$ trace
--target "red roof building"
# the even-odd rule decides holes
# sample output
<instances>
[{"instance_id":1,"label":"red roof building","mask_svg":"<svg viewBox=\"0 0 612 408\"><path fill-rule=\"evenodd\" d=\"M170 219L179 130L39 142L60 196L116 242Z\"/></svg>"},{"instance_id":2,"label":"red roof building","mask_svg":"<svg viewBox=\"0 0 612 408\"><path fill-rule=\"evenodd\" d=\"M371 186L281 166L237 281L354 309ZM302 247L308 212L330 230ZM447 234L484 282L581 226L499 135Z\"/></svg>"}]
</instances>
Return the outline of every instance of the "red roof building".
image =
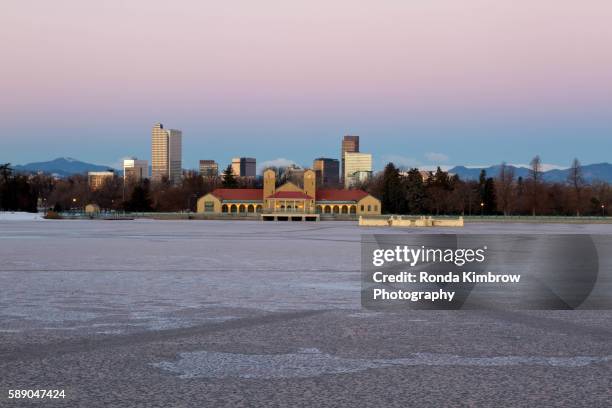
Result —
<instances>
[{"instance_id":1,"label":"red roof building","mask_svg":"<svg viewBox=\"0 0 612 408\"><path fill-rule=\"evenodd\" d=\"M211 194L223 201L264 201L263 189L233 189L222 188L214 190ZM330 189L321 189L316 191L316 201L343 202L356 202L367 196L367 192L360 190ZM313 198L302 192L294 191L278 191L271 195L264 198L287 199L293 199L302 200L300 199L312 200Z\"/></svg>"},{"instance_id":2,"label":"red roof building","mask_svg":"<svg viewBox=\"0 0 612 408\"><path fill-rule=\"evenodd\" d=\"M365 191L359 190L332 189L321 189L316 192L316 202L323 201L346 202L356 202L369 195Z\"/></svg>"},{"instance_id":3,"label":"red roof building","mask_svg":"<svg viewBox=\"0 0 612 408\"><path fill-rule=\"evenodd\" d=\"M279 199L302 200L313 200L313 197L310 196L302 192L294 191L277 191L276 193L265 198Z\"/></svg>"},{"instance_id":4,"label":"red roof building","mask_svg":"<svg viewBox=\"0 0 612 408\"><path fill-rule=\"evenodd\" d=\"M268 169L264 174L264 189L232 189L222 188L216 189L198 200L198 212L227 213L251 213L264 212L285 213L354 214L358 215L379 214L381 210L380 201L366 192L361 190L329 189L316 189L315 173L311 170L306 170L304 174L304 183L303 188L289 182L279 187L275 186L275 173Z\"/></svg>"},{"instance_id":5,"label":"red roof building","mask_svg":"<svg viewBox=\"0 0 612 408\"><path fill-rule=\"evenodd\" d=\"M223 201L263 201L263 189L233 189L221 188L219 189L215 189L211 194Z\"/></svg>"}]
</instances>

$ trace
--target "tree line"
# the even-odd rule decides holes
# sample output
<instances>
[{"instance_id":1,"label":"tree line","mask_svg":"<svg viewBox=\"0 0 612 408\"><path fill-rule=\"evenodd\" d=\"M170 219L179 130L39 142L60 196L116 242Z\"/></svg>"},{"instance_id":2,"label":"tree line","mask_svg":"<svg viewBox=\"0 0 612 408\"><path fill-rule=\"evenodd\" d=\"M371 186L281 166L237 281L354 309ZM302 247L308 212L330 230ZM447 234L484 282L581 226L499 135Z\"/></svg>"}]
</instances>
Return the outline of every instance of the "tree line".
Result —
<instances>
[{"instance_id":1,"label":"tree line","mask_svg":"<svg viewBox=\"0 0 612 408\"><path fill-rule=\"evenodd\" d=\"M608 182L596 181L589 184L585 182L580 162L576 158L570 167L567 179L563 182L548 182L543 179L542 160L537 156L531 161L527 178L515 176L513 167L502 163L498 174L494 177L487 175L483 169L478 180L463 180L440 169L424 174L415 168L403 172L392 163L387 164L384 171L358 187L381 199L383 212L393 214L456 215L525 215L594 216L607 215L608 205L612 199L612 191Z\"/></svg>"},{"instance_id":2,"label":"tree line","mask_svg":"<svg viewBox=\"0 0 612 408\"><path fill-rule=\"evenodd\" d=\"M185 171L181 184L173 185L167 179L154 183L147 179L134 183L129 182L125 183L122 177L116 176L107 180L100 188L91 189L86 175L77 174L66 178L56 178L46 174L27 175L15 173L9 163L0 164L0 211L21 211L36 212L39 207L51 209L57 212L76 210L82 210L85 205L95 202L102 210L144 212L158 212L195 211L198 198L219 187L232 188L244 188L255 187L253 180L235 177L229 165L222 177L203 177L194 171Z\"/></svg>"},{"instance_id":3,"label":"tree line","mask_svg":"<svg viewBox=\"0 0 612 408\"><path fill-rule=\"evenodd\" d=\"M577 159L572 163L567 180L561 184L544 181L541 159L537 156L531 161L528 177L516 177L512 167L502 163L498 174L494 178L482 171L478 180L463 180L440 169L424 174L416 168L402 171L392 163L387 164L384 170L358 186L381 200L383 212L396 214L451 215L537 215L589 216L607 215L607 207L612 199L612 190L607 182L585 183L580 163ZM220 177L203 177L193 171L185 172L182 183L174 185L166 180L154 183L144 179L137 183L125 183L121 177L112 177L98 189L92 190L85 175L75 175L61 180L45 174L28 175L15 173L9 164L1 164L0 169L0 210L34 212L39 207L49 208L59 212L83 208L86 204L95 203L105 210L145 212L172 212L196 209L197 199L219 187L230 188L261 188L260 180L236 177L229 165Z\"/></svg>"}]
</instances>

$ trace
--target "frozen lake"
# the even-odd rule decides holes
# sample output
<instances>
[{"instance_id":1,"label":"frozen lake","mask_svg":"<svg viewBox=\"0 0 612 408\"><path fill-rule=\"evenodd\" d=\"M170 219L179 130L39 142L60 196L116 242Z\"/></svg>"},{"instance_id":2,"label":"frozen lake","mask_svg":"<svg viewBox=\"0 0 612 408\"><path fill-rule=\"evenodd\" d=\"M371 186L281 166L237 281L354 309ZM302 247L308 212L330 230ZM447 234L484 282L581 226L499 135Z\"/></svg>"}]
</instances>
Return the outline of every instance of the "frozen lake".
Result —
<instances>
[{"instance_id":1,"label":"frozen lake","mask_svg":"<svg viewBox=\"0 0 612 408\"><path fill-rule=\"evenodd\" d=\"M283 311L344 308L359 309L359 243L361 230L354 225L334 222L317 224L201 221L140 221L67 221L9 222L1 224L1 280L6 290L0 299L1 330L47 329L91 329L99 332L129 330L136 327L153 329L190 326L211 319L234 318L234 311Z\"/></svg>"},{"instance_id":2,"label":"frozen lake","mask_svg":"<svg viewBox=\"0 0 612 408\"><path fill-rule=\"evenodd\" d=\"M256 405L272 400L281 405L307 405L314 400L331 406L380 403L380 398L390 398L385 405L401 405L401 393L386 390L390 383L411 394L417 403L437 405L462 389L469 401L509 402L516 406L545 405L551 395L569 401L588 401L592 407L610 402L612 312L414 312L403 314L367 312L360 307L360 241L362 233L612 233L612 225L516 224L472 223L461 229L417 229L359 228L355 223L337 222L303 223L267 223L244 221L92 221L0 220L0 372L0 389L48 386L68 388L75 402L96 407L104 402L122 405L160 406L175 391L187 396L183 407L200 404L236 406L246 402ZM508 393L508 387L525 392ZM112 395L104 391L110 387L116 392Z\"/></svg>"},{"instance_id":3,"label":"frozen lake","mask_svg":"<svg viewBox=\"0 0 612 408\"><path fill-rule=\"evenodd\" d=\"M88 330L98 333L191 326L213 319L231 319L239 311L284 311L330 309L359 309L360 237L362 233L432 233L435 229L360 228L353 223L342 222L300 223L279 223L207 221L43 221L0 222L0 278L5 290L0 298L0 331L19 331L27 329ZM515 224L483 224L470 224L462 229L436 229L444 233L576 232L603 233L612 230L612 226L603 225Z\"/></svg>"}]
</instances>

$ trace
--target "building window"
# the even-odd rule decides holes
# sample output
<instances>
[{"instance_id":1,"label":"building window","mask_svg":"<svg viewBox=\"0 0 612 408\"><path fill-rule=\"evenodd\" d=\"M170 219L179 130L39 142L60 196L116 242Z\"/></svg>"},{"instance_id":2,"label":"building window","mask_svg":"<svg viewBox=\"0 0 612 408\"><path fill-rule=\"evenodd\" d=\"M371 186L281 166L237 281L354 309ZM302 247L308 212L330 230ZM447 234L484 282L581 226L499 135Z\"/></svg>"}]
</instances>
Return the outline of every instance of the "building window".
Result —
<instances>
[{"instance_id":1,"label":"building window","mask_svg":"<svg viewBox=\"0 0 612 408\"><path fill-rule=\"evenodd\" d=\"M367 209L369 213L371 210L371 205L368 205Z\"/></svg>"},{"instance_id":2,"label":"building window","mask_svg":"<svg viewBox=\"0 0 612 408\"><path fill-rule=\"evenodd\" d=\"M206 201L204 204L204 211L207 212L214 212L214 202L210 201Z\"/></svg>"},{"instance_id":3,"label":"building window","mask_svg":"<svg viewBox=\"0 0 612 408\"><path fill-rule=\"evenodd\" d=\"M361 212L363 212L365 208L364 205L361 205Z\"/></svg>"},{"instance_id":4,"label":"building window","mask_svg":"<svg viewBox=\"0 0 612 408\"><path fill-rule=\"evenodd\" d=\"M375 212L378 211L378 206L376 205L374 205L374 210Z\"/></svg>"}]
</instances>

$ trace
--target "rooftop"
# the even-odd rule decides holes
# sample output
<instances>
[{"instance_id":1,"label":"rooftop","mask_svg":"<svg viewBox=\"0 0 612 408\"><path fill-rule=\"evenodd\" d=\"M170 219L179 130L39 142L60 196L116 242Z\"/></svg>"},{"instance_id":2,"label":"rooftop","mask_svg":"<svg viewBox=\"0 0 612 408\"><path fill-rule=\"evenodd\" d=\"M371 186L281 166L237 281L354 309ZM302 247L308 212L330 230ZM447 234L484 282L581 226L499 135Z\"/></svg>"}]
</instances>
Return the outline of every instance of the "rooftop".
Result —
<instances>
[{"instance_id":1,"label":"rooftop","mask_svg":"<svg viewBox=\"0 0 612 408\"><path fill-rule=\"evenodd\" d=\"M364 191L360 190L331 189L323 189L317 190L316 197L316 201L358 201L367 196L369 194Z\"/></svg>"},{"instance_id":2,"label":"rooftop","mask_svg":"<svg viewBox=\"0 0 612 408\"><path fill-rule=\"evenodd\" d=\"M311 200L314 198L302 192L294 191L279 191L274 194L268 197L269 198L282 199L294 199L307 200Z\"/></svg>"},{"instance_id":3,"label":"rooftop","mask_svg":"<svg viewBox=\"0 0 612 408\"><path fill-rule=\"evenodd\" d=\"M211 194L221 200L240 200L259 201L263 201L263 189L233 189L221 188L219 189L215 189Z\"/></svg>"},{"instance_id":4,"label":"rooftop","mask_svg":"<svg viewBox=\"0 0 612 408\"><path fill-rule=\"evenodd\" d=\"M257 201L264 201L263 189L235 189L219 188L210 193L221 200L234 200ZM331 189L319 189L316 193L316 201L353 201L357 202L368 195L365 191L359 190ZM312 197L300 191L278 191L268 198L284 199L311 200Z\"/></svg>"}]
</instances>

